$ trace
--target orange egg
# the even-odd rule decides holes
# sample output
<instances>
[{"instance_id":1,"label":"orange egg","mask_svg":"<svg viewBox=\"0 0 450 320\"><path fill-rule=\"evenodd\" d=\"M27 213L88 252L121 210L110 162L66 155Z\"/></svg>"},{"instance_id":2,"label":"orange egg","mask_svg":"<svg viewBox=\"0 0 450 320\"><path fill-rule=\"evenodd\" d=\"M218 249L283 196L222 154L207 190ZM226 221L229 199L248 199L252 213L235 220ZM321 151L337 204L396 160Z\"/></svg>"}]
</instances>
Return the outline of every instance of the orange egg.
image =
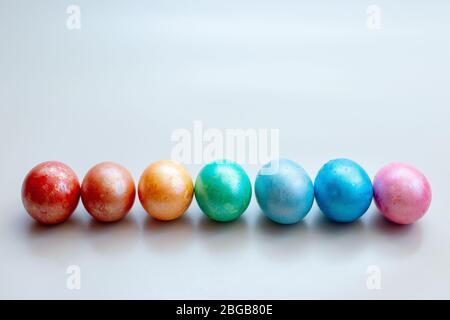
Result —
<instances>
[{"instance_id":1,"label":"orange egg","mask_svg":"<svg viewBox=\"0 0 450 320\"><path fill-rule=\"evenodd\" d=\"M138 186L138 195L141 203L145 210L153 217L157 219L166 221L173 220L181 216L188 208L192 200L194 187L192 179L185 167L175 161L167 160L161 160L150 165L145 169L140 178Z\"/></svg>"}]
</instances>

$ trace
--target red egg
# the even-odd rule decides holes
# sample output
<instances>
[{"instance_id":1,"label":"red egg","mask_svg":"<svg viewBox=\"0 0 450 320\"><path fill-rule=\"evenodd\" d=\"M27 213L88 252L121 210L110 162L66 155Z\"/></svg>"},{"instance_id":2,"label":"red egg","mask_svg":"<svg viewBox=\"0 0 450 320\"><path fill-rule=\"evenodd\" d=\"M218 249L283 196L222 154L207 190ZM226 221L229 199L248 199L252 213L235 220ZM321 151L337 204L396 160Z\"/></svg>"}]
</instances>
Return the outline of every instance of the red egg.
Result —
<instances>
[{"instance_id":1,"label":"red egg","mask_svg":"<svg viewBox=\"0 0 450 320\"><path fill-rule=\"evenodd\" d=\"M130 173L125 168L118 164L111 162L103 162L91 168L86 175L83 180L81 188L81 197L83 204L88 212L97 220L103 222L111 222L120 220L129 212L133 205L135 198L135 186L134 181Z\"/></svg>"},{"instance_id":2,"label":"red egg","mask_svg":"<svg viewBox=\"0 0 450 320\"><path fill-rule=\"evenodd\" d=\"M60 162L54 161L49 161L40 164L33 168L27 175L24 180L22 187L22 202L27 212L37 221L44 224L57 224L63 222L69 218L76 208L80 197L80 185L77 177L74 171L68 166Z\"/></svg>"}]
</instances>

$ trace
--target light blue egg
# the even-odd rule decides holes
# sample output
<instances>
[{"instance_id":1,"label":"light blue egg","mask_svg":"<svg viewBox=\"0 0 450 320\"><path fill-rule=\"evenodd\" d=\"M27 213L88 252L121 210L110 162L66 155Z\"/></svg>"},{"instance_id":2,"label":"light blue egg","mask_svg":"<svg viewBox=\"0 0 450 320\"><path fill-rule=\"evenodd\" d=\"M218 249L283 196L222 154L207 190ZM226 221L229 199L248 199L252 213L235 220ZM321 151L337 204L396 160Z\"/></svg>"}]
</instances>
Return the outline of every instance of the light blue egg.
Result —
<instances>
[{"instance_id":1,"label":"light blue egg","mask_svg":"<svg viewBox=\"0 0 450 320\"><path fill-rule=\"evenodd\" d=\"M285 159L278 159L270 162L262 167L257 176L255 183L255 193L258 204L265 215L272 220L281 224L293 224L298 222L304 218L310 210L313 204L314 198L314 190L312 181L303 168L291 160Z\"/></svg>"},{"instance_id":2,"label":"light blue egg","mask_svg":"<svg viewBox=\"0 0 450 320\"><path fill-rule=\"evenodd\" d=\"M336 159L328 162L321 168L317 175L314 183L315 197L318 205L322 212L330 219L337 222L350 222L354 221L363 215L369 209L373 196L373 190L370 178L363 168L354 161L347 159Z\"/></svg>"}]
</instances>

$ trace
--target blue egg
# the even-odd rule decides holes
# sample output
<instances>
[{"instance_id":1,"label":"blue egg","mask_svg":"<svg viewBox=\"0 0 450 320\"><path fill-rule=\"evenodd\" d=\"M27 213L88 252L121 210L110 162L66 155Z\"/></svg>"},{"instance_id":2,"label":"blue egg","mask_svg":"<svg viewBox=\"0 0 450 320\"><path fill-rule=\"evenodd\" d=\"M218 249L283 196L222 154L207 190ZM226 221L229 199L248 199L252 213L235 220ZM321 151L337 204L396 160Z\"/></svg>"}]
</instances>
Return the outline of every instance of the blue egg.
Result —
<instances>
[{"instance_id":1,"label":"blue egg","mask_svg":"<svg viewBox=\"0 0 450 320\"><path fill-rule=\"evenodd\" d=\"M314 190L312 181L303 168L291 160L283 159L279 159L270 162L262 167L257 176L255 183L255 193L258 204L265 215L272 220L281 224L293 224L298 222L304 218L310 210L313 204L314 198Z\"/></svg>"},{"instance_id":2,"label":"blue egg","mask_svg":"<svg viewBox=\"0 0 450 320\"><path fill-rule=\"evenodd\" d=\"M348 159L338 159L330 161L323 166L318 173L314 185L315 195L317 203L322 212L330 219L337 222L350 222L354 221L363 215L370 206L373 196L373 190L371 181L368 175L362 167L353 161Z\"/></svg>"}]
</instances>

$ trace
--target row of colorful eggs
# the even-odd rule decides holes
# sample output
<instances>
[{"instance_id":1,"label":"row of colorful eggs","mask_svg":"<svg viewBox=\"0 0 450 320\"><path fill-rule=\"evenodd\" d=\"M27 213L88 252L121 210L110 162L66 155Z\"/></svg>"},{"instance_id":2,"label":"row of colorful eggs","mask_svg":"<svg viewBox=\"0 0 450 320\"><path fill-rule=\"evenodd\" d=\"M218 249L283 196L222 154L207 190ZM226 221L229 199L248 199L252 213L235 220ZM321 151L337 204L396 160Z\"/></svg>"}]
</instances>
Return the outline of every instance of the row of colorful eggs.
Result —
<instances>
[{"instance_id":1,"label":"row of colorful eggs","mask_svg":"<svg viewBox=\"0 0 450 320\"><path fill-rule=\"evenodd\" d=\"M318 172L314 184L304 169L296 163L287 159L277 159L263 166L256 178L254 188L258 205L267 217L280 224L291 224L299 222L309 213L315 199L322 212L330 219L337 222L351 222L362 216L368 210L373 198L381 214L391 221L400 224L411 224L423 216L428 209L431 202L431 189L426 177L411 165L399 163L392 163L382 168L375 177L373 183L364 169L354 161L347 159L337 159L327 162ZM103 162L96 165L88 171L80 186L77 176L71 168L61 162L49 161L40 164L33 168L25 178L22 188L22 201L27 212L35 219L44 224L56 224L66 221L76 209L80 197L85 208L97 221L111 222L120 220L129 212L133 205L136 193L135 184L130 173L121 165L111 162ZM235 220L248 208L252 194L252 187L249 177L240 165L234 162L225 160L212 162L203 167L196 179L195 186L189 173L181 164L167 159L150 164L141 175L138 185L138 197L144 209L154 218L166 221L173 220L183 215L190 205L194 195L201 210L211 219L222 222Z\"/></svg>"}]
</instances>

